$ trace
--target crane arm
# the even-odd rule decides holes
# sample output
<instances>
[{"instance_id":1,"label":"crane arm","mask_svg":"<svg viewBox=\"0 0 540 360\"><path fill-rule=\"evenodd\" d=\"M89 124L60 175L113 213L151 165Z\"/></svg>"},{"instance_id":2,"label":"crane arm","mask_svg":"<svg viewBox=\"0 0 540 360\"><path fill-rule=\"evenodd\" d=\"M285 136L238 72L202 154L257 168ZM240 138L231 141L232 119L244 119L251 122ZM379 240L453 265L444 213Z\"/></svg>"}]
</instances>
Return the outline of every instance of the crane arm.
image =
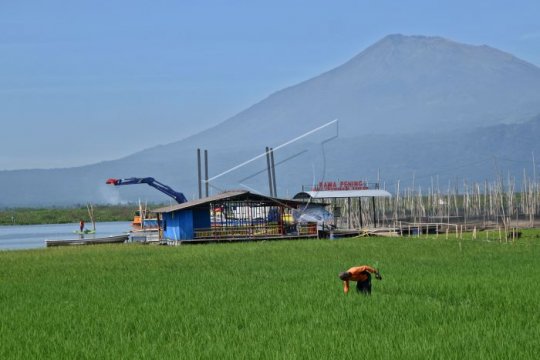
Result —
<instances>
[{"instance_id":1,"label":"crane arm","mask_svg":"<svg viewBox=\"0 0 540 360\"><path fill-rule=\"evenodd\" d=\"M158 181L151 177L140 178L132 177L133 178L119 179L110 178L105 183L116 186L123 185L142 184L146 184L154 188L171 197L176 200L180 204L188 201L187 200L183 193L175 191L170 187Z\"/></svg>"}]
</instances>

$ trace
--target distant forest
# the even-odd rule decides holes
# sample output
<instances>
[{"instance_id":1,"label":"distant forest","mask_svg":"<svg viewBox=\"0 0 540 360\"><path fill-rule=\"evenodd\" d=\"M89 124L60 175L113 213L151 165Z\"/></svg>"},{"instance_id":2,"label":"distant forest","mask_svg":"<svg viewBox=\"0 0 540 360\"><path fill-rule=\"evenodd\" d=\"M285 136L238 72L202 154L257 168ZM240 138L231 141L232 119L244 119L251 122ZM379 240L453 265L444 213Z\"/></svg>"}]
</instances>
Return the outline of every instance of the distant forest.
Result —
<instances>
[{"instance_id":1,"label":"distant forest","mask_svg":"<svg viewBox=\"0 0 540 360\"><path fill-rule=\"evenodd\" d=\"M0 225L21 225L44 224L78 223L81 219L88 223L91 223L90 211L86 205L64 208L17 208L0 210ZM119 205L115 206L109 205L101 205L97 206L93 206L93 215L96 222L121 221L131 221L135 212L139 208L135 205Z\"/></svg>"}]
</instances>

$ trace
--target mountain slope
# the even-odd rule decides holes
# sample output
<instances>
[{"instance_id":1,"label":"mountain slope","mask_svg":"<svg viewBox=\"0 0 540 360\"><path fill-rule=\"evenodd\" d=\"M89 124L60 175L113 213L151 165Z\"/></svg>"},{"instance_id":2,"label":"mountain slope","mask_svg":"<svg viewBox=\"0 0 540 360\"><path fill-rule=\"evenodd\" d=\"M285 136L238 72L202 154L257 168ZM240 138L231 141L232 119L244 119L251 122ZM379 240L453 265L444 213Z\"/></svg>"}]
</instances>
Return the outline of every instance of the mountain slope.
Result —
<instances>
[{"instance_id":1,"label":"mountain slope","mask_svg":"<svg viewBox=\"0 0 540 360\"><path fill-rule=\"evenodd\" d=\"M540 154L540 115L527 122L507 125L502 124L465 131L458 131L434 135L422 134L357 136L336 138L322 145L318 143L305 143L292 146L275 154L279 196L291 196L300 191L301 185L308 185L321 180L356 179L374 181L379 171L382 180L391 192L399 180L402 188L413 185L427 187L436 179L444 191L450 182L460 184L465 180L481 182L510 174L519 178L525 171L532 176L532 154ZM75 203L115 203L142 200L168 202L172 200L146 185L125 186L118 189L104 184L108 177L153 176L177 190L183 191L189 199L196 197L196 161L194 152L186 152L175 157L143 165L137 162L113 161L80 168L45 170L20 170L0 173L2 186L13 190L2 192L1 206L67 205ZM211 192L215 193L225 189L247 187L266 194L268 188L264 158L247 167L212 182ZM210 152L210 169L213 176L252 157L261 149L254 147L219 153ZM185 165L175 167L175 162Z\"/></svg>"}]
</instances>

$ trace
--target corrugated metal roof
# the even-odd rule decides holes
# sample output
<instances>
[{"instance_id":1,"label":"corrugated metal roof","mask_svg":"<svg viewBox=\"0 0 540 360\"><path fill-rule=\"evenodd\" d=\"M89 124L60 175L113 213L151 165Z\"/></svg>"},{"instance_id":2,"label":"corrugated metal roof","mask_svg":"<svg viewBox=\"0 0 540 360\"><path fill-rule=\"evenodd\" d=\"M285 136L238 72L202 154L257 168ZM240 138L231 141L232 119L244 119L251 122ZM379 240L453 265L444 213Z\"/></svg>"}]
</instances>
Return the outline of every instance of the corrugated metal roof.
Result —
<instances>
[{"instance_id":1,"label":"corrugated metal roof","mask_svg":"<svg viewBox=\"0 0 540 360\"><path fill-rule=\"evenodd\" d=\"M238 190L240 191L229 191L219 194L211 196L204 198L192 200L181 204L177 204L164 207L153 210L152 212L159 213L166 213L183 209L194 207L208 203L221 200L228 198L234 197L248 193L248 191Z\"/></svg>"},{"instance_id":2,"label":"corrugated metal roof","mask_svg":"<svg viewBox=\"0 0 540 360\"><path fill-rule=\"evenodd\" d=\"M293 199L312 198L316 199L339 198L344 198L367 197L391 197L391 195L388 191L384 190L376 189L371 190L348 190L326 191L311 191L301 192L295 195Z\"/></svg>"},{"instance_id":3,"label":"corrugated metal roof","mask_svg":"<svg viewBox=\"0 0 540 360\"><path fill-rule=\"evenodd\" d=\"M167 213L184 209L192 208L214 202L225 200L234 200L239 197L249 197L255 199L280 203L284 203L288 205L302 203L301 201L297 200L275 198L262 195L258 194L253 194L246 190L239 190L235 191L229 191L219 194L200 199L197 199L180 204L173 205L160 208L151 211L157 213Z\"/></svg>"}]
</instances>

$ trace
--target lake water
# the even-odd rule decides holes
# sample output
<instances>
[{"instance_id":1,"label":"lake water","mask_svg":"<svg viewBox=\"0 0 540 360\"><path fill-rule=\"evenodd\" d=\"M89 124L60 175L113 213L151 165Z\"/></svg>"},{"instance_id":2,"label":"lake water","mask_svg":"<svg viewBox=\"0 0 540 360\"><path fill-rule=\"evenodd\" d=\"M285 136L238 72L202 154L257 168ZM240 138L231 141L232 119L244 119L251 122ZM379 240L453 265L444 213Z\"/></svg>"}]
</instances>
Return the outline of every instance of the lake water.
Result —
<instances>
[{"instance_id":1,"label":"lake water","mask_svg":"<svg viewBox=\"0 0 540 360\"><path fill-rule=\"evenodd\" d=\"M73 223L71 224L57 224L13 226L0 226L0 250L32 249L33 248L45 248L45 239L76 239L81 237L73 232L79 230L79 223ZM120 234L129 232L132 228L131 222L98 222L96 225L96 234L85 234L84 237L89 239L97 237L101 237Z\"/></svg>"}]
</instances>

